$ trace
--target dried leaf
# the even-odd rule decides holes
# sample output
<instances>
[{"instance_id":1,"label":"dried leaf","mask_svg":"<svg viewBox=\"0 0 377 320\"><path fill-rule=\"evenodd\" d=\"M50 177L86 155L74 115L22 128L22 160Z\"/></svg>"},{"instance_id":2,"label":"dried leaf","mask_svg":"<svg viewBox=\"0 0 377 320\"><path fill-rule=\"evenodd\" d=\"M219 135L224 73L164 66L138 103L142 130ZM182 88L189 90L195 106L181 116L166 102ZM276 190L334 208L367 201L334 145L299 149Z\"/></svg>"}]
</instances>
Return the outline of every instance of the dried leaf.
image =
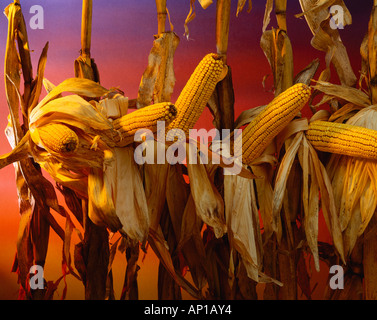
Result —
<instances>
[{"instance_id":1,"label":"dried leaf","mask_svg":"<svg viewBox=\"0 0 377 320\"><path fill-rule=\"evenodd\" d=\"M226 227L224 215L224 204L220 194L219 193L213 183L210 179L205 166L200 163L200 158L196 156L197 164L187 164L188 171L190 182L191 193L194 200L197 213L204 222L213 227L217 238L221 237L226 231Z\"/></svg>"},{"instance_id":2,"label":"dried leaf","mask_svg":"<svg viewBox=\"0 0 377 320\"><path fill-rule=\"evenodd\" d=\"M195 298L200 299L201 295L188 281L175 271L175 269L165 240L162 233L161 228L157 230L150 229L149 236L148 240L153 250L156 254L160 261L176 282L180 286L188 292L192 296Z\"/></svg>"},{"instance_id":3,"label":"dried leaf","mask_svg":"<svg viewBox=\"0 0 377 320\"><path fill-rule=\"evenodd\" d=\"M113 192L115 198L115 202L116 213L122 225L122 229L131 239L140 241L142 242L146 240L150 226L150 219L148 209L147 201L142 181L138 167L134 160L134 149L130 147L125 148L115 148L116 160L116 169L115 174L116 188Z\"/></svg>"},{"instance_id":4,"label":"dried leaf","mask_svg":"<svg viewBox=\"0 0 377 320\"><path fill-rule=\"evenodd\" d=\"M260 45L265 55L268 60L272 70L274 77L274 82L275 96L276 96L287 89L293 85L293 56L291 44L288 36L285 30L278 29L271 29L273 30L264 31L261 38Z\"/></svg>"},{"instance_id":5,"label":"dried leaf","mask_svg":"<svg viewBox=\"0 0 377 320\"><path fill-rule=\"evenodd\" d=\"M239 14L243 9L246 3L246 0L238 0L236 16L238 17ZM248 2L248 7L247 12L249 13L251 11L252 7L252 1L250 0Z\"/></svg>"},{"instance_id":6,"label":"dried leaf","mask_svg":"<svg viewBox=\"0 0 377 320\"><path fill-rule=\"evenodd\" d=\"M341 83L351 87L355 85L357 80L350 63L346 49L342 42L337 29L332 29L330 26L330 20L329 7L336 1L332 0L323 0L319 1L315 0L299 0L303 12L301 15L304 15L310 29L314 36L311 42L312 46L318 50L325 51L328 56L332 56L331 59L340 79ZM352 18L347 8L342 0L337 0L336 4L341 6L343 10L343 16L342 27L352 23ZM296 14L296 17L301 16Z\"/></svg>"},{"instance_id":7,"label":"dried leaf","mask_svg":"<svg viewBox=\"0 0 377 320\"><path fill-rule=\"evenodd\" d=\"M173 66L173 59L175 51L179 43L179 37L173 32L166 32L159 35L157 39L154 40L152 48L148 58L148 65L143 74L139 89L137 101L137 108L141 108L155 103L171 101L171 95L172 95L175 83L175 76Z\"/></svg>"},{"instance_id":8,"label":"dried leaf","mask_svg":"<svg viewBox=\"0 0 377 320\"><path fill-rule=\"evenodd\" d=\"M319 59L315 59L306 67L297 74L294 79L294 83L303 83L309 86L319 66Z\"/></svg>"},{"instance_id":9,"label":"dried leaf","mask_svg":"<svg viewBox=\"0 0 377 320\"><path fill-rule=\"evenodd\" d=\"M354 104L354 105L362 107L367 107L371 105L371 102L366 94L359 90L355 88L350 87L343 85L338 85L332 84L328 82L318 81L316 85L313 88L322 92L330 96L339 98Z\"/></svg>"},{"instance_id":10,"label":"dried leaf","mask_svg":"<svg viewBox=\"0 0 377 320\"><path fill-rule=\"evenodd\" d=\"M266 4L264 16L263 21L262 33L264 33L265 32L270 21L270 15L272 11L273 7L273 0L266 0Z\"/></svg>"},{"instance_id":11,"label":"dried leaf","mask_svg":"<svg viewBox=\"0 0 377 320\"><path fill-rule=\"evenodd\" d=\"M273 221L272 225L273 229L277 234L278 240L281 236L281 228L280 211L282 207L283 203L284 195L286 188L287 180L295 157L299 148L301 141L303 137L303 132L298 132L288 148L282 160L277 174L274 188L273 203L272 213Z\"/></svg>"},{"instance_id":12,"label":"dried leaf","mask_svg":"<svg viewBox=\"0 0 377 320\"><path fill-rule=\"evenodd\" d=\"M209 7L213 2L213 0L198 0L203 9L205 9Z\"/></svg>"}]
</instances>

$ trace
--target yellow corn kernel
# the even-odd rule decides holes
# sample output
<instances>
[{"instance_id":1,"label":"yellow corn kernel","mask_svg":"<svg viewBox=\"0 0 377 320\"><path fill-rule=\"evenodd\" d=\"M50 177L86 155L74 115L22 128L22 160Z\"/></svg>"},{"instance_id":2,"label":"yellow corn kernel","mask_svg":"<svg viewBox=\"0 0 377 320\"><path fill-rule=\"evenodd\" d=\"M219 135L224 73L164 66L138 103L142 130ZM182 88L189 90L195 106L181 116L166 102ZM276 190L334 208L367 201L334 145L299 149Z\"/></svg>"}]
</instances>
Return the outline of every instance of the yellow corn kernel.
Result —
<instances>
[{"instance_id":1,"label":"yellow corn kernel","mask_svg":"<svg viewBox=\"0 0 377 320\"><path fill-rule=\"evenodd\" d=\"M226 70L220 56L212 53L206 55L197 66L179 96L175 104L177 111L177 116L170 124L167 129L180 129L184 131L187 138L190 130L193 128L202 113L214 90L218 81L220 81ZM173 131L167 133L167 140L172 140L173 136Z\"/></svg>"},{"instance_id":2,"label":"yellow corn kernel","mask_svg":"<svg viewBox=\"0 0 377 320\"><path fill-rule=\"evenodd\" d=\"M307 138L315 149L326 152L369 159L377 159L377 131L372 129L346 124L323 121L318 120L311 123L306 133Z\"/></svg>"},{"instance_id":3,"label":"yellow corn kernel","mask_svg":"<svg viewBox=\"0 0 377 320\"><path fill-rule=\"evenodd\" d=\"M48 151L50 150L57 153L63 153L72 152L76 150L79 144L79 139L75 132L67 126L63 124L50 123L45 125L38 128L38 133L40 138L43 145Z\"/></svg>"},{"instance_id":4,"label":"yellow corn kernel","mask_svg":"<svg viewBox=\"0 0 377 320\"><path fill-rule=\"evenodd\" d=\"M242 133L242 145L236 139L235 149L235 153L238 154L242 151L242 160L244 164L249 164L261 155L265 149L272 141L278 133L282 131L287 124L292 120L308 101L312 90L306 84L299 83L292 86L280 94L271 101L262 112L257 115L247 126Z\"/></svg>"},{"instance_id":5,"label":"yellow corn kernel","mask_svg":"<svg viewBox=\"0 0 377 320\"><path fill-rule=\"evenodd\" d=\"M164 102L152 105L139 109L128 114L118 119L114 120L113 125L114 129L118 131L119 135L115 137L116 145L119 147L123 147L134 142L134 136L136 132L140 129L147 129L155 133L157 130L157 121L165 121L165 124L170 123L174 119L177 114L176 107L172 103L168 102Z\"/></svg>"}]
</instances>

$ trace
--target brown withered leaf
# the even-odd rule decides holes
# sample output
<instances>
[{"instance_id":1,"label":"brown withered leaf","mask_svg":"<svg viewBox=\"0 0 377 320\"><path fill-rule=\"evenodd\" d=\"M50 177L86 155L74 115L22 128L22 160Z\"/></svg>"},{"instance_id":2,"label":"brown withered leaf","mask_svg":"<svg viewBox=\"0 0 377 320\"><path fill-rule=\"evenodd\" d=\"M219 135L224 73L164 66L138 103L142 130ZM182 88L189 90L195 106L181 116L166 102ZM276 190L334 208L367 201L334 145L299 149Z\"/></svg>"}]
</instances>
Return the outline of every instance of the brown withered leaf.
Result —
<instances>
[{"instance_id":1,"label":"brown withered leaf","mask_svg":"<svg viewBox=\"0 0 377 320\"><path fill-rule=\"evenodd\" d=\"M254 180L255 182L257 194L259 208L262 220L264 233L263 234L263 240L264 242L268 241L271 236L273 232L272 223L272 209L273 197L272 176L273 170L270 164L264 163L263 164L251 166L253 173L264 178Z\"/></svg>"},{"instance_id":2,"label":"brown withered leaf","mask_svg":"<svg viewBox=\"0 0 377 320\"><path fill-rule=\"evenodd\" d=\"M311 42L312 46L318 50L326 52L326 58L331 60L334 66L342 84L352 87L356 84L356 77L352 69L346 49L342 42L337 28L331 28L330 23L331 17L329 13L329 7L335 4L341 6L343 10L343 21L339 21L343 27L352 23L352 18L350 13L342 0L324 0L320 1L314 0L299 0L303 13L296 15L296 17L304 16L310 29L313 34L313 38Z\"/></svg>"},{"instance_id":3,"label":"brown withered leaf","mask_svg":"<svg viewBox=\"0 0 377 320\"><path fill-rule=\"evenodd\" d=\"M236 16L238 17L239 14L243 9L246 3L246 0L238 0ZM247 12L249 13L252 9L252 1L250 0L248 0L248 7Z\"/></svg>"},{"instance_id":4,"label":"brown withered leaf","mask_svg":"<svg viewBox=\"0 0 377 320\"><path fill-rule=\"evenodd\" d=\"M132 239L144 242L147 238L150 225L150 221L146 196L138 167L134 160L134 149L130 147L125 148L114 148L117 156L116 163L116 198L115 202L116 214L122 224L122 230Z\"/></svg>"},{"instance_id":5,"label":"brown withered leaf","mask_svg":"<svg viewBox=\"0 0 377 320\"><path fill-rule=\"evenodd\" d=\"M263 22L262 32L264 33L266 30L270 21L270 15L272 11L273 7L273 0L267 0L266 3L264 15Z\"/></svg>"},{"instance_id":6,"label":"brown withered leaf","mask_svg":"<svg viewBox=\"0 0 377 320\"><path fill-rule=\"evenodd\" d=\"M33 82L33 89L31 95L31 97L28 109L28 115L38 103L41 93L43 84L45 67L47 62L47 55L49 44L48 42L47 42L41 54L38 64L37 73L36 77Z\"/></svg>"},{"instance_id":7,"label":"brown withered leaf","mask_svg":"<svg viewBox=\"0 0 377 320\"><path fill-rule=\"evenodd\" d=\"M215 235L219 239L226 231L226 227L224 213L224 203L222 198L215 186L206 169L205 165L201 163L200 157L196 156L197 164L188 163L187 165L190 184L190 188L193 199L195 203L196 211L199 216L205 223L214 228Z\"/></svg>"},{"instance_id":8,"label":"brown withered leaf","mask_svg":"<svg viewBox=\"0 0 377 320\"><path fill-rule=\"evenodd\" d=\"M153 164L144 163L143 168L143 174L145 195L147 200L150 223L150 227L156 230L159 223L160 219L165 203L165 199L167 199L167 186L168 176L171 168L168 163L162 164L155 163ZM155 148L162 148L160 150L163 154L165 151L164 146L158 142L152 141ZM155 153L159 151L155 149Z\"/></svg>"},{"instance_id":9,"label":"brown withered leaf","mask_svg":"<svg viewBox=\"0 0 377 320\"><path fill-rule=\"evenodd\" d=\"M253 185L253 180L247 179L234 175L226 175L224 178L224 199L226 206L226 220L228 228L228 235L230 246L240 254L243 263L246 269L248 277L257 282L273 282L281 286L281 283L264 274L260 270L262 263L261 259L263 250L260 235L260 229L258 211L256 203L255 192Z\"/></svg>"},{"instance_id":10,"label":"brown withered leaf","mask_svg":"<svg viewBox=\"0 0 377 320\"><path fill-rule=\"evenodd\" d=\"M374 3L371 14L368 26L368 43L367 41L368 49L368 78L369 90L372 104L377 104L377 84L376 86L377 73L377 26L376 28L377 22L377 8L376 3Z\"/></svg>"},{"instance_id":11,"label":"brown withered leaf","mask_svg":"<svg viewBox=\"0 0 377 320\"><path fill-rule=\"evenodd\" d=\"M268 60L272 70L274 78L274 82L275 96L276 96L288 88L293 85L293 56L291 43L286 31L279 29L271 29L273 30L264 31L261 38L260 45L265 55Z\"/></svg>"},{"instance_id":12,"label":"brown withered leaf","mask_svg":"<svg viewBox=\"0 0 377 320\"><path fill-rule=\"evenodd\" d=\"M173 32L165 32L155 37L154 43L148 58L148 65L143 74L140 84L137 100L137 108L141 108L155 103L171 101L171 95L172 95L175 83L175 76L173 66L173 60L175 51L179 43L179 37Z\"/></svg>"},{"instance_id":13,"label":"brown withered leaf","mask_svg":"<svg viewBox=\"0 0 377 320\"><path fill-rule=\"evenodd\" d=\"M314 77L315 74L318 69L320 63L318 58L314 60L307 66L296 75L294 79L294 83L303 83L309 86L311 82L311 81Z\"/></svg>"},{"instance_id":14,"label":"brown withered leaf","mask_svg":"<svg viewBox=\"0 0 377 320\"><path fill-rule=\"evenodd\" d=\"M303 133L299 131L295 136L285 153L281 161L276 177L274 188L273 202L272 213L272 226L273 230L277 233L277 237L278 241L280 241L282 234L281 235L282 230L280 214L280 211L283 205L283 201L286 188L287 180L295 158L303 137Z\"/></svg>"},{"instance_id":15,"label":"brown withered leaf","mask_svg":"<svg viewBox=\"0 0 377 320\"><path fill-rule=\"evenodd\" d=\"M327 95L341 99L354 104L354 105L362 107L367 107L371 105L371 102L368 96L362 91L355 88L344 85L338 85L327 82L317 81L315 86L313 88Z\"/></svg>"},{"instance_id":16,"label":"brown withered leaf","mask_svg":"<svg viewBox=\"0 0 377 320\"><path fill-rule=\"evenodd\" d=\"M166 241L163 236L160 226L158 230L150 229L148 241L160 261L176 282L176 283L188 292L192 296L197 299L201 299L201 293L190 283L184 278L175 270L174 266Z\"/></svg>"}]
</instances>

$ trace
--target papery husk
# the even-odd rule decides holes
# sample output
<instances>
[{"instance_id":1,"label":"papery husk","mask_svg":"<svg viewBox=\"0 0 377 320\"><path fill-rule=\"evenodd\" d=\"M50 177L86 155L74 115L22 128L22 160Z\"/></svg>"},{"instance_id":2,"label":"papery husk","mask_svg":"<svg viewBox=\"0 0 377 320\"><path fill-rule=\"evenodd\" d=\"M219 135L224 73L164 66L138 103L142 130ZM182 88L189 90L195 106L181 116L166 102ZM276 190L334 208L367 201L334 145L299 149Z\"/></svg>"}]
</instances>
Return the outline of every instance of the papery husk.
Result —
<instances>
[{"instance_id":1,"label":"papery husk","mask_svg":"<svg viewBox=\"0 0 377 320\"><path fill-rule=\"evenodd\" d=\"M225 222L224 211L224 203L222 198L209 176L205 165L201 163L200 157L196 156L197 163L195 164L188 163L187 165L190 184L191 193L195 203L196 211L199 216L205 223L214 228L214 231L217 238L222 237L227 230Z\"/></svg>"},{"instance_id":2,"label":"papery husk","mask_svg":"<svg viewBox=\"0 0 377 320\"><path fill-rule=\"evenodd\" d=\"M148 207L148 214L150 222L152 228L156 230L160 220L161 214L163 210L165 204L165 200L167 196L166 192L168 175L169 169L169 164L144 164L144 186Z\"/></svg>"},{"instance_id":3,"label":"papery husk","mask_svg":"<svg viewBox=\"0 0 377 320\"><path fill-rule=\"evenodd\" d=\"M141 108L149 105L155 103L171 101L171 95L172 95L176 79L174 74L173 61L175 51L180 41L178 36L173 32L165 32L156 36L150 53L148 59L148 65L143 74L139 88L137 100L137 108Z\"/></svg>"},{"instance_id":4,"label":"papery husk","mask_svg":"<svg viewBox=\"0 0 377 320\"><path fill-rule=\"evenodd\" d=\"M116 172L113 172L116 183L116 192L112 191L115 196L115 203L116 213L122 225L122 231L128 235L133 240L144 242L147 238L150 225L150 216L149 216L147 200L139 170L134 160L134 150L131 146L126 148L115 148L114 150L116 158Z\"/></svg>"},{"instance_id":5,"label":"papery husk","mask_svg":"<svg viewBox=\"0 0 377 320\"><path fill-rule=\"evenodd\" d=\"M277 235L278 242L280 242L282 235L282 227L281 222L280 211L283 205L284 195L288 178L293 162L298 150L304 134L299 132L294 138L282 159L277 173L274 188L273 200L272 213L272 227L274 231Z\"/></svg>"},{"instance_id":6,"label":"papery husk","mask_svg":"<svg viewBox=\"0 0 377 320\"><path fill-rule=\"evenodd\" d=\"M91 168L89 173L88 180L88 216L96 225L101 226L107 226L113 231L119 230L122 226L117 216L115 211L115 207L112 195L113 187L114 187L105 174L102 169L95 168Z\"/></svg>"},{"instance_id":7,"label":"papery husk","mask_svg":"<svg viewBox=\"0 0 377 320\"><path fill-rule=\"evenodd\" d=\"M368 96L362 91L355 88L349 87L345 85L338 85L327 82L317 81L315 86L313 88L324 93L329 96L338 98L344 100L353 104L357 106L363 107L367 107L371 105L371 102ZM321 104L324 102L322 100Z\"/></svg>"},{"instance_id":8,"label":"papery husk","mask_svg":"<svg viewBox=\"0 0 377 320\"><path fill-rule=\"evenodd\" d=\"M55 87L40 101L38 105L38 109L41 108L50 101L54 99L63 93L69 93L78 95L83 97L92 98L97 98L105 96L113 91L107 89L103 87L99 84L91 80L83 78L68 78Z\"/></svg>"},{"instance_id":9,"label":"papery husk","mask_svg":"<svg viewBox=\"0 0 377 320\"><path fill-rule=\"evenodd\" d=\"M282 228L279 211L284 206L286 212L289 206L285 202L286 187L296 155L298 156L302 170L302 200L304 212L303 219L304 228L309 247L314 257L315 268L319 271L318 232L319 191L321 195L321 205L325 220L336 247L344 262L343 244L338 217L335 206L334 196L329 178L322 163L320 161L315 150L309 143L301 130L306 130L305 126L301 126L298 120L290 126L281 134L286 135L286 145L288 146L280 164L276 177L274 188L273 215L273 226L274 230L277 234L277 240L280 241ZM293 234L288 228L286 231L293 242ZM288 139L295 131L292 127L297 127L295 135ZM287 217L286 220L296 219Z\"/></svg>"},{"instance_id":10,"label":"papery husk","mask_svg":"<svg viewBox=\"0 0 377 320\"><path fill-rule=\"evenodd\" d=\"M352 22L352 18L350 13L342 0L333 1L333 0L324 1L308 0L299 0L303 13L295 16L297 17L304 16L310 29L313 34L313 38L311 41L312 46L318 50L326 52L326 56L331 60L335 68L342 85L343 84L351 87L355 85L357 80L350 63L346 49L341 40L338 29L331 29L329 21L330 21L329 7L335 4L339 5L343 8L344 18L344 26L350 25Z\"/></svg>"},{"instance_id":11,"label":"papery husk","mask_svg":"<svg viewBox=\"0 0 377 320\"><path fill-rule=\"evenodd\" d=\"M333 186L336 203L339 214L339 219L340 227L343 233L343 238L346 256L350 255L355 245L357 240L363 233L374 213L376 209L377 203L375 199L376 192L375 181L375 177L376 164L374 160L369 160L337 155L332 155L327 167ZM370 106L359 111L347 121L347 123L375 130L377 129L375 124L376 106Z\"/></svg>"},{"instance_id":12,"label":"papery husk","mask_svg":"<svg viewBox=\"0 0 377 320\"><path fill-rule=\"evenodd\" d=\"M255 192L253 184L253 180L244 178L234 175L226 175L224 178L224 199L226 206L226 218L228 229L228 235L231 247L238 252L242 258L242 261L246 269L248 277L257 282L272 282L281 285L279 281L275 280L261 272L262 264L263 249L260 232L259 217L255 196Z\"/></svg>"}]
</instances>

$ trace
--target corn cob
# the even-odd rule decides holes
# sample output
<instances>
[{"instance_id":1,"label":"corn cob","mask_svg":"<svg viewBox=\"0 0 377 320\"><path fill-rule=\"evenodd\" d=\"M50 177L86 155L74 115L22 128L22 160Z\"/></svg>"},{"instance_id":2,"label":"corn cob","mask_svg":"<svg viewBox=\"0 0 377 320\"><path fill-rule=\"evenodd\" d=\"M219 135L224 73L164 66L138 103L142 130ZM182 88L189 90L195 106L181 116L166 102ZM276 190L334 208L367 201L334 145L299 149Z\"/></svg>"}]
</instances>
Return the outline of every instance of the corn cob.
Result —
<instances>
[{"instance_id":1,"label":"corn cob","mask_svg":"<svg viewBox=\"0 0 377 320\"><path fill-rule=\"evenodd\" d=\"M43 147L57 153L61 153L74 152L77 148L79 144L79 139L75 132L65 125L61 124L50 123L50 124L45 125L38 128L38 133L40 137Z\"/></svg>"},{"instance_id":2,"label":"corn cob","mask_svg":"<svg viewBox=\"0 0 377 320\"><path fill-rule=\"evenodd\" d=\"M175 104L177 108L177 117L170 124L167 129L180 129L184 131L187 138L190 130L193 128L203 111L215 88L218 81L220 81L226 70L220 56L212 53L206 55L197 66L179 96ZM174 136L173 131L167 131L167 140L171 140Z\"/></svg>"},{"instance_id":3,"label":"corn cob","mask_svg":"<svg viewBox=\"0 0 377 320\"><path fill-rule=\"evenodd\" d=\"M370 129L353 125L318 120L310 123L309 128L306 133L306 136L316 150L327 152L344 155L370 159L377 159L377 130Z\"/></svg>"},{"instance_id":4,"label":"corn cob","mask_svg":"<svg viewBox=\"0 0 377 320\"><path fill-rule=\"evenodd\" d=\"M152 105L139 109L124 116L118 119L114 120L113 125L114 129L118 131L119 135L115 136L116 146L123 147L129 144L134 142L134 136L137 130L142 129L148 129L155 133L157 130L157 121L164 121L170 123L174 119L177 114L177 111L174 105L169 102L163 102L156 104Z\"/></svg>"},{"instance_id":5,"label":"corn cob","mask_svg":"<svg viewBox=\"0 0 377 320\"><path fill-rule=\"evenodd\" d=\"M245 164L249 164L261 155L267 146L271 143L274 138L297 114L304 106L310 97L311 90L306 84L299 83L292 86L273 99L247 126L242 133L242 145L238 138L235 144L235 154L239 155L242 150L242 160Z\"/></svg>"}]
</instances>

